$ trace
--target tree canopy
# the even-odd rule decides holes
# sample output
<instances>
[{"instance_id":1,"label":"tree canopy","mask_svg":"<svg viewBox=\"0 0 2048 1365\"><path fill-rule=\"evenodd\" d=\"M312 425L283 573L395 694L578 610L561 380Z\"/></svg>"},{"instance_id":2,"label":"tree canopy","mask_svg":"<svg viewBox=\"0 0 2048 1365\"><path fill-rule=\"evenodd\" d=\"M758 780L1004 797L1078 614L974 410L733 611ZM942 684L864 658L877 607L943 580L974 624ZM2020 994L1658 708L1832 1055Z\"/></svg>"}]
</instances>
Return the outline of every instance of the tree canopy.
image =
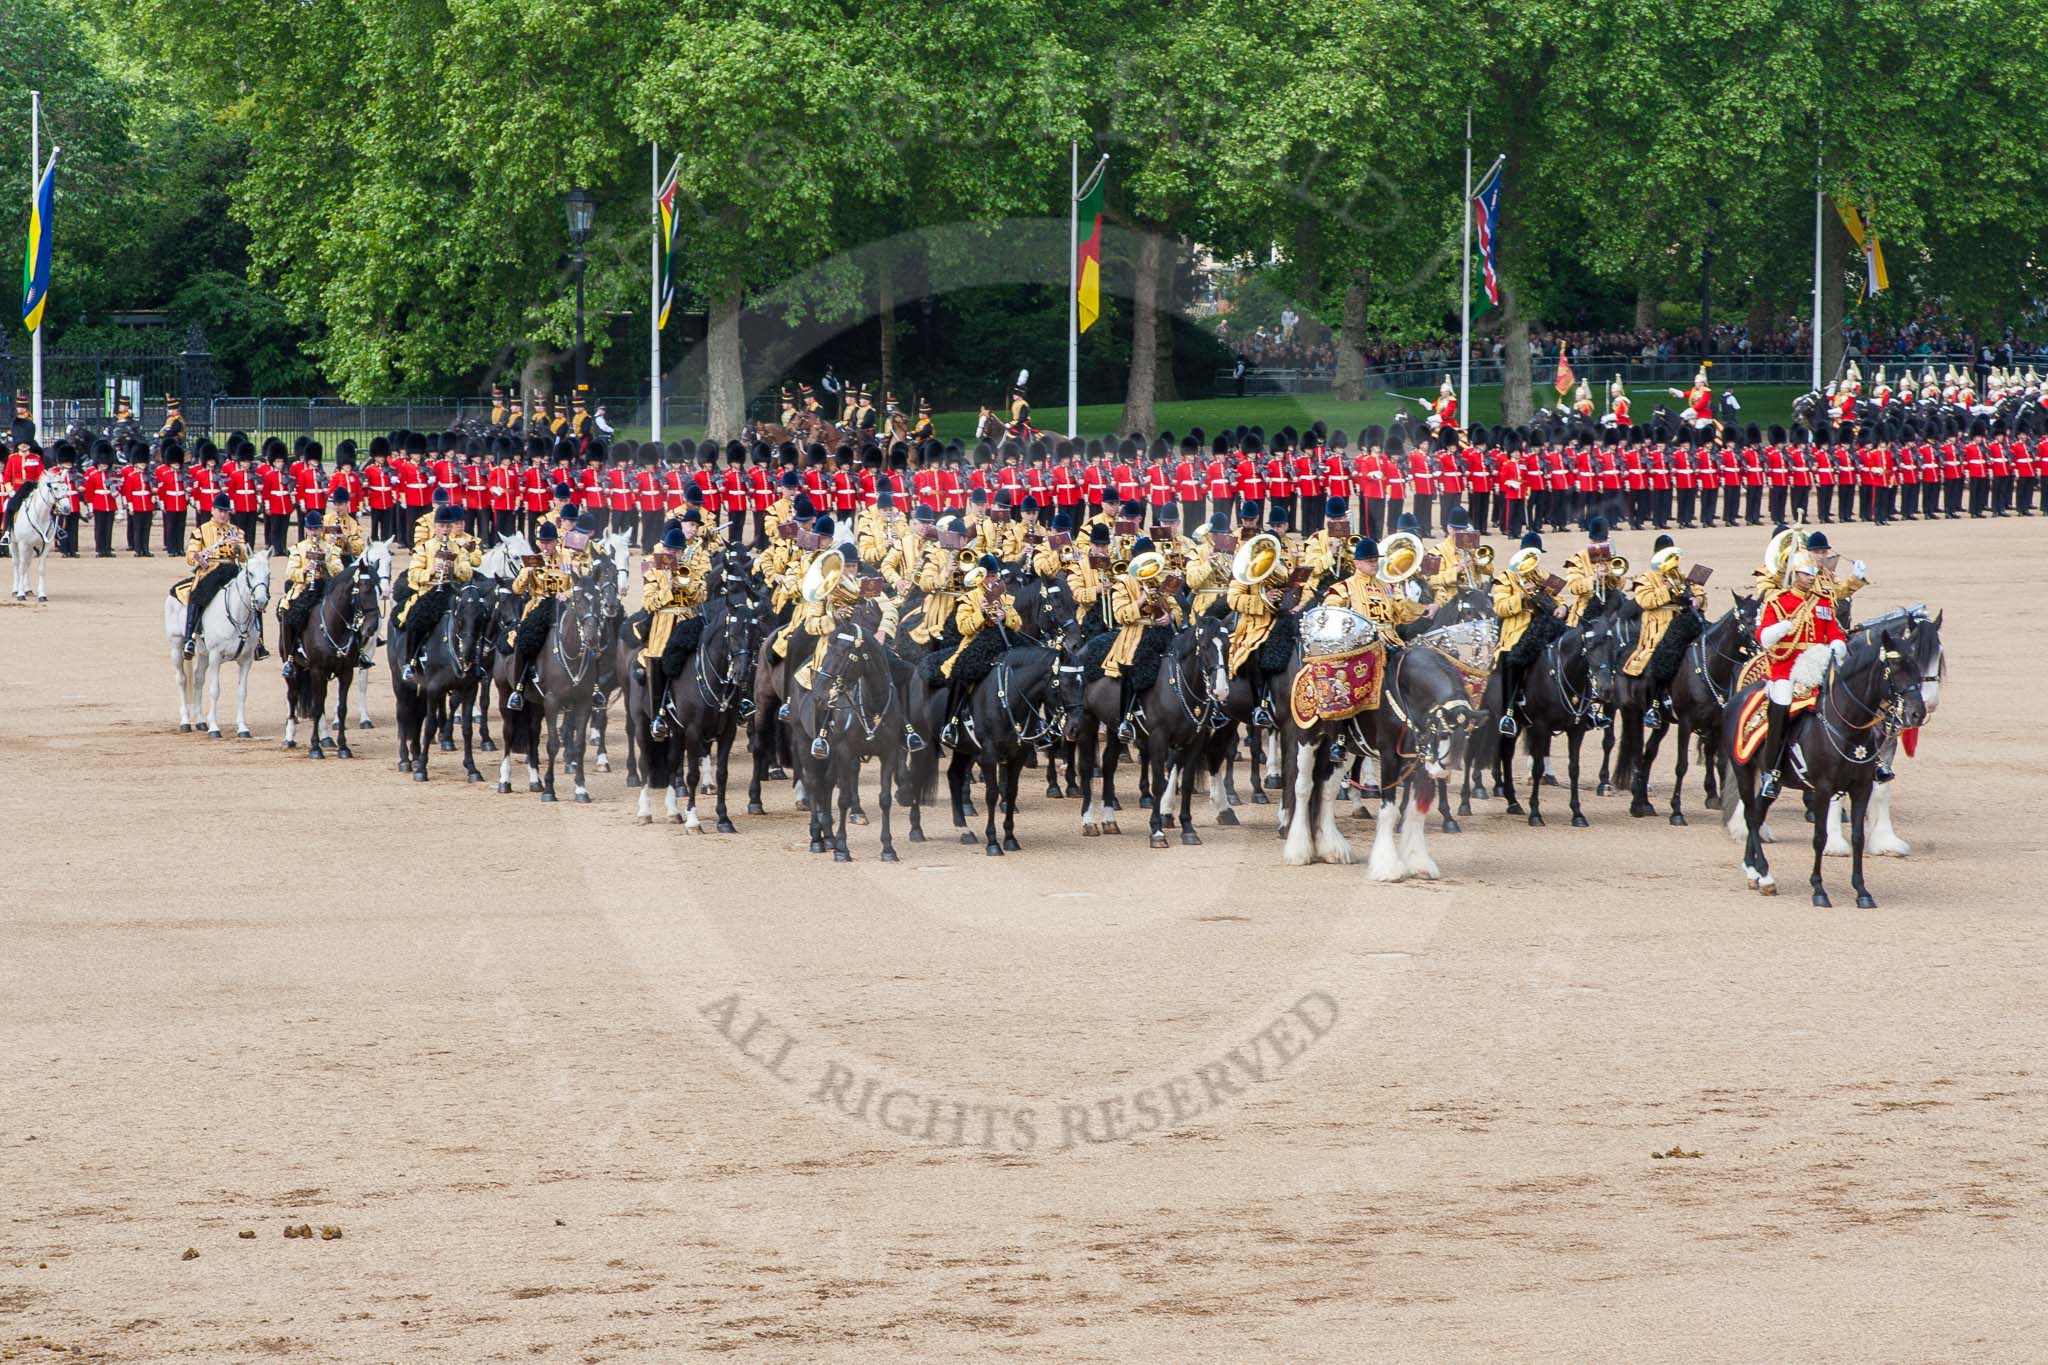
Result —
<instances>
[{"instance_id":1,"label":"tree canopy","mask_svg":"<svg viewBox=\"0 0 2048 1365\"><path fill-rule=\"evenodd\" d=\"M44 90L51 134L64 143L51 333L102 336L110 312L151 307L206 326L228 382L259 392L330 390L361 398L477 387L508 378L548 388L567 367L574 317L562 199L576 185L598 196L587 283L593 365L629 377L647 344L650 142L678 164L680 312L704 322L671 338L669 354L696 354L719 434L817 338L902 385L982 384L1054 342L1064 307L1069 140L1110 156L1104 323L1082 347L1091 394L1119 393L1137 427L1174 385L1191 252L1260 263L1269 283L1341 337L1339 387L1356 386L1364 339L1435 335L1457 307L1465 116L1478 169L1505 152L1500 252L1511 413L1527 396L1525 332L1531 322L1654 316L1658 300L1695 297L1704 247L1727 314L1780 319L1807 309L1816 189L1862 204L1885 243L1894 289L1862 310L1877 319L1931 307L1983 328L2027 319L2045 285L2033 245L2048 224L2048 111L2028 87L2048 48L2048 11L2028 0L1700 0L1699 4L1380 0L952 0L209 0L0 0L10 41L0 60L22 115L30 86ZM1831 210L1823 222L1831 340L1859 263ZM0 119L0 159L26 165L26 121ZM9 196L0 222L19 224L26 196ZM981 254L1004 256L1002 277L975 271Z\"/></svg>"}]
</instances>

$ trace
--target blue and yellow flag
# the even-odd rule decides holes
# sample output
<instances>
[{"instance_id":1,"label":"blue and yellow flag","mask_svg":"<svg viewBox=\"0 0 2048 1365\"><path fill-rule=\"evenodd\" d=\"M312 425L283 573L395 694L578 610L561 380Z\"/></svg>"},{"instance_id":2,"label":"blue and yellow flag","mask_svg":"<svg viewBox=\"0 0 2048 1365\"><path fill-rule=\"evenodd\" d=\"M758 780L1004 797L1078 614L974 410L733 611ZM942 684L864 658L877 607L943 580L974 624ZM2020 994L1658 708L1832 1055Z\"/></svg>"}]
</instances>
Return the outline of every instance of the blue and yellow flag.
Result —
<instances>
[{"instance_id":1,"label":"blue and yellow flag","mask_svg":"<svg viewBox=\"0 0 2048 1365\"><path fill-rule=\"evenodd\" d=\"M39 181L31 204L24 266L22 320L32 334L39 328L48 292L51 266L54 172L57 150L53 149L48 164Z\"/></svg>"}]
</instances>

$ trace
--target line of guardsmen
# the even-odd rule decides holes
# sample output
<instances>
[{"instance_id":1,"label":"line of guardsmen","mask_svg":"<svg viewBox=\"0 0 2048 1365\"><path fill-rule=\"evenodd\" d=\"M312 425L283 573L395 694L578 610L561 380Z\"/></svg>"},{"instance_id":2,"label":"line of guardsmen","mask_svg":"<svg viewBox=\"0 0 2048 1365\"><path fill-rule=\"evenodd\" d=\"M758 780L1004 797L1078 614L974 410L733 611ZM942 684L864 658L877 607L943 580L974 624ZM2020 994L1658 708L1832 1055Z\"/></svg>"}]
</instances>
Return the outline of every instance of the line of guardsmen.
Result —
<instances>
[{"instance_id":1,"label":"line of guardsmen","mask_svg":"<svg viewBox=\"0 0 2048 1365\"><path fill-rule=\"evenodd\" d=\"M2048 438L2005 434L1994 421L1939 440L1807 442L1804 431L1693 432L1662 442L1640 427L1613 427L1593 439L1545 441L1534 429L1479 426L1410 448L1400 433L1367 427L1355 449L1344 431L1242 428L1222 433L976 443L853 440L832 454L815 444L598 442L583 438L398 431L367 442L340 441L331 466L317 439L253 441L242 432L187 442L176 411L154 441L145 441L124 413L104 437L55 443L50 462L72 466L98 556L112 556L115 521L125 519L129 553L152 554L152 521L161 513L163 550L180 554L188 511L224 492L245 538L282 555L308 512L344 502L368 521L371 537L409 540L440 497L461 510L465 529L490 545L516 529L531 536L568 487L579 508L651 550L668 520L691 506L766 543L770 508L794 487L839 518L875 505L880 491L954 513L1007 497L1014 508L1027 496L1078 519L1125 501L1177 507L1184 526L1249 500L1286 511L1289 526L1309 535L1320 527L1325 498L1357 500L1362 532L1381 537L1406 513L1429 535L1455 505L1475 529L1508 534L1586 526L1594 516L1637 529L2030 515L2040 506ZM19 423L0 478L10 509L40 475L45 451ZM75 524L66 553L79 551Z\"/></svg>"}]
</instances>

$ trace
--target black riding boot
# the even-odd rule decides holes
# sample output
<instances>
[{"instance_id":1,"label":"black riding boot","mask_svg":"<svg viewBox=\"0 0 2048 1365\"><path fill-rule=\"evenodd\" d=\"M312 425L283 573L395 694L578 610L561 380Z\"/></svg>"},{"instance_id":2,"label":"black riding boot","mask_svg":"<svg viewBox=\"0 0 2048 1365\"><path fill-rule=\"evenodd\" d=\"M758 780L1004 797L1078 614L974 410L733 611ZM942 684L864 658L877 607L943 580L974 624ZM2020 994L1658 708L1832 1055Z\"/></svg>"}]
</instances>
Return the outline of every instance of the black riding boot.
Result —
<instances>
[{"instance_id":1,"label":"black riding boot","mask_svg":"<svg viewBox=\"0 0 2048 1365\"><path fill-rule=\"evenodd\" d=\"M1514 715L1518 707L1523 678L1523 670L1520 666L1503 663L1500 667L1502 686L1501 690L1502 712L1497 728L1502 736L1513 737L1519 733L1519 727Z\"/></svg>"},{"instance_id":2,"label":"black riding boot","mask_svg":"<svg viewBox=\"0 0 2048 1365\"><path fill-rule=\"evenodd\" d=\"M264 641L264 634L263 617L258 613L255 622L255 647L254 660L258 662L264 661L270 657L270 652Z\"/></svg>"},{"instance_id":3,"label":"black riding boot","mask_svg":"<svg viewBox=\"0 0 2048 1365\"><path fill-rule=\"evenodd\" d=\"M1120 743L1132 743L1135 739L1135 729L1132 717L1136 697L1134 688L1128 674L1119 675L1120 690L1119 705L1119 720L1117 734Z\"/></svg>"},{"instance_id":4,"label":"black riding boot","mask_svg":"<svg viewBox=\"0 0 2048 1365\"><path fill-rule=\"evenodd\" d=\"M194 611L188 599L182 642L182 656L188 660L195 656L196 650L194 637L198 623L199 613ZM197 592L196 582L192 591Z\"/></svg>"},{"instance_id":5,"label":"black riding boot","mask_svg":"<svg viewBox=\"0 0 2048 1365\"><path fill-rule=\"evenodd\" d=\"M650 658L644 665L651 717L649 735L654 742L666 742L670 736L670 728L667 718L667 678L659 658Z\"/></svg>"},{"instance_id":6,"label":"black riding boot","mask_svg":"<svg viewBox=\"0 0 2048 1365\"><path fill-rule=\"evenodd\" d=\"M1763 747L1764 761L1759 780L1758 795L1764 799L1775 799L1780 791L1779 769L1789 735L1789 706L1766 702L1766 733Z\"/></svg>"}]
</instances>

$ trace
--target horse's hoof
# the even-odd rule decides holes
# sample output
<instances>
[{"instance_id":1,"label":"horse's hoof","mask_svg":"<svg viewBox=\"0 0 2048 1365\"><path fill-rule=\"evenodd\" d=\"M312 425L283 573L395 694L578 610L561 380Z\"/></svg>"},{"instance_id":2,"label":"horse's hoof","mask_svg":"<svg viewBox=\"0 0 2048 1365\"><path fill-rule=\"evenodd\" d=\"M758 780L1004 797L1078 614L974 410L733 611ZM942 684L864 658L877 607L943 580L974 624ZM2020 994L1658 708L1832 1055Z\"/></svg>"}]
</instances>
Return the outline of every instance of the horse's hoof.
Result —
<instances>
[{"instance_id":1,"label":"horse's hoof","mask_svg":"<svg viewBox=\"0 0 2048 1365\"><path fill-rule=\"evenodd\" d=\"M574 794L574 802L578 804L588 804L592 801L588 791L579 791Z\"/></svg>"},{"instance_id":2,"label":"horse's hoof","mask_svg":"<svg viewBox=\"0 0 2048 1365\"><path fill-rule=\"evenodd\" d=\"M1832 908L1831 900L1824 889L1815 889L1812 894L1811 903L1815 908Z\"/></svg>"},{"instance_id":3,"label":"horse's hoof","mask_svg":"<svg viewBox=\"0 0 2048 1365\"><path fill-rule=\"evenodd\" d=\"M181 724L178 728L180 733L190 733L193 727L189 724Z\"/></svg>"},{"instance_id":4,"label":"horse's hoof","mask_svg":"<svg viewBox=\"0 0 2048 1365\"><path fill-rule=\"evenodd\" d=\"M1446 834L1456 834L1462 832L1462 827L1456 819L1448 814L1443 817L1440 832Z\"/></svg>"},{"instance_id":5,"label":"horse's hoof","mask_svg":"<svg viewBox=\"0 0 2048 1365\"><path fill-rule=\"evenodd\" d=\"M1214 821L1218 826L1237 827L1240 823L1234 812L1226 807L1218 812Z\"/></svg>"},{"instance_id":6,"label":"horse's hoof","mask_svg":"<svg viewBox=\"0 0 2048 1365\"><path fill-rule=\"evenodd\" d=\"M635 823L638 825L651 825L653 818L649 813L635 816Z\"/></svg>"},{"instance_id":7,"label":"horse's hoof","mask_svg":"<svg viewBox=\"0 0 2048 1365\"><path fill-rule=\"evenodd\" d=\"M1153 798L1148 794L1141 794L1139 805L1140 810L1150 810L1153 806Z\"/></svg>"},{"instance_id":8,"label":"horse's hoof","mask_svg":"<svg viewBox=\"0 0 2048 1365\"><path fill-rule=\"evenodd\" d=\"M486 752L495 752L497 749L495 742L487 738L482 740L479 746L480 750Z\"/></svg>"},{"instance_id":9,"label":"horse's hoof","mask_svg":"<svg viewBox=\"0 0 2048 1365\"><path fill-rule=\"evenodd\" d=\"M533 794L540 793L543 789L542 785L537 781L530 781L527 789L529 794ZM551 794L549 799L553 799Z\"/></svg>"},{"instance_id":10,"label":"horse's hoof","mask_svg":"<svg viewBox=\"0 0 2048 1365\"><path fill-rule=\"evenodd\" d=\"M849 851L835 849L833 853L833 860L839 863L843 863L853 861Z\"/></svg>"},{"instance_id":11,"label":"horse's hoof","mask_svg":"<svg viewBox=\"0 0 2048 1365\"><path fill-rule=\"evenodd\" d=\"M1202 843L1198 834L1190 828L1182 831L1180 839L1181 844L1185 846L1196 846Z\"/></svg>"},{"instance_id":12,"label":"horse's hoof","mask_svg":"<svg viewBox=\"0 0 2048 1365\"><path fill-rule=\"evenodd\" d=\"M1511 815L1520 815L1524 814L1524 810L1518 802L1510 800L1505 808L1504 813Z\"/></svg>"},{"instance_id":13,"label":"horse's hoof","mask_svg":"<svg viewBox=\"0 0 2048 1365\"><path fill-rule=\"evenodd\" d=\"M1775 897L1778 893L1778 886L1773 882L1763 882L1759 881L1758 890L1762 895Z\"/></svg>"},{"instance_id":14,"label":"horse's hoof","mask_svg":"<svg viewBox=\"0 0 2048 1365\"><path fill-rule=\"evenodd\" d=\"M1756 890L1759 888L1759 881L1754 875L1746 875L1745 880L1747 889Z\"/></svg>"},{"instance_id":15,"label":"horse's hoof","mask_svg":"<svg viewBox=\"0 0 2048 1365\"><path fill-rule=\"evenodd\" d=\"M243 728L236 732L237 739L249 739L254 736L250 730Z\"/></svg>"},{"instance_id":16,"label":"horse's hoof","mask_svg":"<svg viewBox=\"0 0 2048 1365\"><path fill-rule=\"evenodd\" d=\"M286 740L281 742L281 747L288 750L298 748L296 740Z\"/></svg>"},{"instance_id":17,"label":"horse's hoof","mask_svg":"<svg viewBox=\"0 0 2048 1365\"><path fill-rule=\"evenodd\" d=\"M336 750L336 757L343 759L353 759L353 751L345 746L337 745Z\"/></svg>"},{"instance_id":18,"label":"horse's hoof","mask_svg":"<svg viewBox=\"0 0 2048 1365\"><path fill-rule=\"evenodd\" d=\"M890 848L884 848L879 857L879 861L886 863L895 863L900 861L898 856L894 850Z\"/></svg>"},{"instance_id":19,"label":"horse's hoof","mask_svg":"<svg viewBox=\"0 0 2048 1365\"><path fill-rule=\"evenodd\" d=\"M959 843L965 846L971 846L981 841L970 832L962 831L959 836Z\"/></svg>"},{"instance_id":20,"label":"horse's hoof","mask_svg":"<svg viewBox=\"0 0 2048 1365\"><path fill-rule=\"evenodd\" d=\"M1496 783L1492 786L1490 794L1492 799L1500 799L1504 797L1508 794L1502 784Z\"/></svg>"},{"instance_id":21,"label":"horse's hoof","mask_svg":"<svg viewBox=\"0 0 2048 1365\"><path fill-rule=\"evenodd\" d=\"M398 764L398 771L405 773L409 773L413 771L413 762L408 758L402 758Z\"/></svg>"},{"instance_id":22,"label":"horse's hoof","mask_svg":"<svg viewBox=\"0 0 2048 1365\"><path fill-rule=\"evenodd\" d=\"M809 844L809 851L814 854L825 852L825 846L822 840L813 837Z\"/></svg>"},{"instance_id":23,"label":"horse's hoof","mask_svg":"<svg viewBox=\"0 0 2048 1365\"><path fill-rule=\"evenodd\" d=\"M1689 825L1686 817L1680 812L1672 812L1669 818L1668 823L1673 826L1683 827Z\"/></svg>"},{"instance_id":24,"label":"horse's hoof","mask_svg":"<svg viewBox=\"0 0 2048 1365\"><path fill-rule=\"evenodd\" d=\"M1076 798L1081 794L1077 784L1071 781L1066 784L1064 791L1064 795L1069 798Z\"/></svg>"},{"instance_id":25,"label":"horse's hoof","mask_svg":"<svg viewBox=\"0 0 2048 1365\"><path fill-rule=\"evenodd\" d=\"M1055 784L1049 784L1046 790L1046 798L1057 800L1063 798L1063 794L1060 788Z\"/></svg>"},{"instance_id":26,"label":"horse's hoof","mask_svg":"<svg viewBox=\"0 0 2048 1365\"><path fill-rule=\"evenodd\" d=\"M926 837L921 830L911 830L907 836L909 842L920 844L926 842Z\"/></svg>"},{"instance_id":27,"label":"horse's hoof","mask_svg":"<svg viewBox=\"0 0 2048 1365\"><path fill-rule=\"evenodd\" d=\"M1605 796L1613 794L1613 788L1611 784L1604 782L1596 784L1595 792L1596 796Z\"/></svg>"},{"instance_id":28,"label":"horse's hoof","mask_svg":"<svg viewBox=\"0 0 2048 1365\"><path fill-rule=\"evenodd\" d=\"M795 802L795 809L802 812L809 812L812 808L807 798L798 798Z\"/></svg>"},{"instance_id":29,"label":"horse's hoof","mask_svg":"<svg viewBox=\"0 0 2048 1365\"><path fill-rule=\"evenodd\" d=\"M425 782L429 780L428 774L425 768L419 768L413 775L413 780L417 782Z\"/></svg>"},{"instance_id":30,"label":"horse's hoof","mask_svg":"<svg viewBox=\"0 0 2048 1365\"><path fill-rule=\"evenodd\" d=\"M511 783L502 781L497 784L496 790L498 794L511 794L512 790Z\"/></svg>"},{"instance_id":31,"label":"horse's hoof","mask_svg":"<svg viewBox=\"0 0 2048 1365\"><path fill-rule=\"evenodd\" d=\"M1170 829L1177 827L1177 817L1170 815L1161 815L1161 823L1163 828Z\"/></svg>"},{"instance_id":32,"label":"horse's hoof","mask_svg":"<svg viewBox=\"0 0 2048 1365\"><path fill-rule=\"evenodd\" d=\"M760 815L765 813L765 807L761 802L755 801L750 801L746 807L746 813L750 815Z\"/></svg>"},{"instance_id":33,"label":"horse's hoof","mask_svg":"<svg viewBox=\"0 0 2048 1365\"><path fill-rule=\"evenodd\" d=\"M366 730L374 728L373 722L367 719L363 719L358 722L358 728ZM443 747L453 747L451 745Z\"/></svg>"},{"instance_id":34,"label":"horse's hoof","mask_svg":"<svg viewBox=\"0 0 2048 1365\"><path fill-rule=\"evenodd\" d=\"M1867 891L1857 894L1856 903L1858 908L1868 909L1877 908L1877 903L1873 895Z\"/></svg>"},{"instance_id":35,"label":"horse's hoof","mask_svg":"<svg viewBox=\"0 0 2048 1365\"><path fill-rule=\"evenodd\" d=\"M1004 856L1004 850L998 845L990 842L985 849L985 856L992 857L999 857Z\"/></svg>"},{"instance_id":36,"label":"horse's hoof","mask_svg":"<svg viewBox=\"0 0 2048 1365\"><path fill-rule=\"evenodd\" d=\"M611 766L607 755L600 755L597 760L595 766L598 771L607 773L611 771Z\"/></svg>"},{"instance_id":37,"label":"horse's hoof","mask_svg":"<svg viewBox=\"0 0 2048 1365\"><path fill-rule=\"evenodd\" d=\"M1003 841L1003 848L1007 851L1012 852L1021 851L1021 844L1012 836L1006 836Z\"/></svg>"},{"instance_id":38,"label":"horse's hoof","mask_svg":"<svg viewBox=\"0 0 2048 1365\"><path fill-rule=\"evenodd\" d=\"M864 812L858 811L849 811L848 818L850 824L865 826L869 822Z\"/></svg>"},{"instance_id":39,"label":"horse's hoof","mask_svg":"<svg viewBox=\"0 0 2048 1365\"><path fill-rule=\"evenodd\" d=\"M684 821L687 827L685 832L693 835L702 836L707 833L706 829L701 823L697 824L689 824Z\"/></svg>"},{"instance_id":40,"label":"horse's hoof","mask_svg":"<svg viewBox=\"0 0 2048 1365\"><path fill-rule=\"evenodd\" d=\"M787 780L788 774L780 765L767 768L766 777L772 780Z\"/></svg>"},{"instance_id":41,"label":"horse's hoof","mask_svg":"<svg viewBox=\"0 0 2048 1365\"><path fill-rule=\"evenodd\" d=\"M1265 794L1263 790L1258 789L1254 789L1250 798L1251 803L1262 805L1270 804L1269 799Z\"/></svg>"},{"instance_id":42,"label":"horse's hoof","mask_svg":"<svg viewBox=\"0 0 2048 1365\"><path fill-rule=\"evenodd\" d=\"M1589 827L1589 822L1585 816L1581 813L1574 813L1570 822L1572 827L1577 828L1585 828Z\"/></svg>"},{"instance_id":43,"label":"horse's hoof","mask_svg":"<svg viewBox=\"0 0 2048 1365\"><path fill-rule=\"evenodd\" d=\"M325 760L326 754L319 748L315 747L309 749L308 754L309 759L314 760Z\"/></svg>"},{"instance_id":44,"label":"horse's hoof","mask_svg":"<svg viewBox=\"0 0 2048 1365\"><path fill-rule=\"evenodd\" d=\"M1560 785L1557 778L1553 774L1546 773L1542 780L1542 784L1549 787L1556 787Z\"/></svg>"},{"instance_id":45,"label":"horse's hoof","mask_svg":"<svg viewBox=\"0 0 2048 1365\"><path fill-rule=\"evenodd\" d=\"M1163 850L1169 848L1169 841L1163 831L1153 831L1148 840L1150 848Z\"/></svg>"},{"instance_id":46,"label":"horse's hoof","mask_svg":"<svg viewBox=\"0 0 2048 1365\"><path fill-rule=\"evenodd\" d=\"M1116 821L1104 821L1101 827L1103 833L1107 835L1120 835L1120 827Z\"/></svg>"},{"instance_id":47,"label":"horse's hoof","mask_svg":"<svg viewBox=\"0 0 2048 1365\"><path fill-rule=\"evenodd\" d=\"M1087 838L1099 837L1101 833L1101 828L1094 826L1090 826L1084 825L1081 831L1082 837Z\"/></svg>"},{"instance_id":48,"label":"horse's hoof","mask_svg":"<svg viewBox=\"0 0 2048 1365\"><path fill-rule=\"evenodd\" d=\"M484 780L481 773L470 769L466 774L466 783L480 783Z\"/></svg>"},{"instance_id":49,"label":"horse's hoof","mask_svg":"<svg viewBox=\"0 0 2048 1365\"><path fill-rule=\"evenodd\" d=\"M1632 801L1628 812L1632 818L1644 818L1656 814L1654 806L1646 801Z\"/></svg>"},{"instance_id":50,"label":"horse's hoof","mask_svg":"<svg viewBox=\"0 0 2048 1365\"><path fill-rule=\"evenodd\" d=\"M1281 787L1281 778L1276 775L1268 775L1264 778L1263 785L1266 790L1279 790Z\"/></svg>"},{"instance_id":51,"label":"horse's hoof","mask_svg":"<svg viewBox=\"0 0 2048 1365\"><path fill-rule=\"evenodd\" d=\"M715 827L717 831L723 834L732 834L737 832L736 825L728 818L718 818Z\"/></svg>"},{"instance_id":52,"label":"horse's hoof","mask_svg":"<svg viewBox=\"0 0 2048 1365\"><path fill-rule=\"evenodd\" d=\"M1472 811L1469 801L1461 801L1457 809L1457 815L1462 816L1470 816Z\"/></svg>"},{"instance_id":53,"label":"horse's hoof","mask_svg":"<svg viewBox=\"0 0 2048 1365\"><path fill-rule=\"evenodd\" d=\"M1527 818L1527 824L1531 827L1541 827L1546 825L1546 822L1540 813L1531 813Z\"/></svg>"},{"instance_id":54,"label":"horse's hoof","mask_svg":"<svg viewBox=\"0 0 2048 1365\"><path fill-rule=\"evenodd\" d=\"M555 793L543 790L540 794L540 800L544 803L556 803L558 799Z\"/></svg>"}]
</instances>

